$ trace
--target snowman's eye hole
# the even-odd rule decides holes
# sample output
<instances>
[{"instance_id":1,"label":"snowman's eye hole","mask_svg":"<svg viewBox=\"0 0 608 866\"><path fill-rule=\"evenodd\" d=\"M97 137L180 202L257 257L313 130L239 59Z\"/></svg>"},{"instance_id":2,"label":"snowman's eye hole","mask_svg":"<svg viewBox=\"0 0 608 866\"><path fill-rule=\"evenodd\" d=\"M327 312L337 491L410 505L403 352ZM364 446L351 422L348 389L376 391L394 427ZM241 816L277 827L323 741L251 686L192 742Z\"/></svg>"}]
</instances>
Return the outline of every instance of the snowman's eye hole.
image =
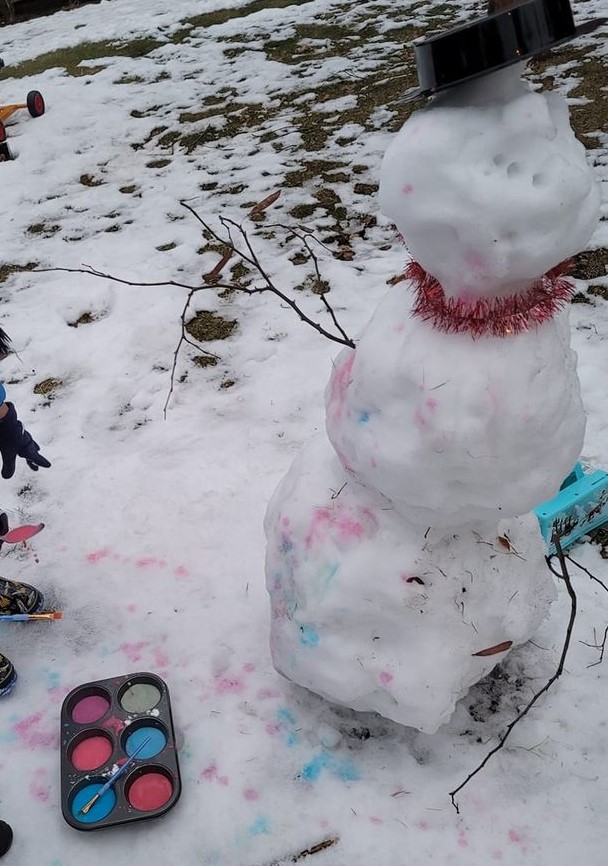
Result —
<instances>
[{"instance_id":1,"label":"snowman's eye hole","mask_svg":"<svg viewBox=\"0 0 608 866\"><path fill-rule=\"evenodd\" d=\"M535 173L532 177L532 184L535 186L541 186L544 182L544 177L542 173Z\"/></svg>"},{"instance_id":2,"label":"snowman's eye hole","mask_svg":"<svg viewBox=\"0 0 608 866\"><path fill-rule=\"evenodd\" d=\"M521 169L520 165L516 162L511 162L507 167L506 172L508 177L515 177L521 173Z\"/></svg>"},{"instance_id":3,"label":"snowman's eye hole","mask_svg":"<svg viewBox=\"0 0 608 866\"><path fill-rule=\"evenodd\" d=\"M504 154L501 153L497 154L493 157L493 163L498 167L502 166L506 162L506 158Z\"/></svg>"}]
</instances>

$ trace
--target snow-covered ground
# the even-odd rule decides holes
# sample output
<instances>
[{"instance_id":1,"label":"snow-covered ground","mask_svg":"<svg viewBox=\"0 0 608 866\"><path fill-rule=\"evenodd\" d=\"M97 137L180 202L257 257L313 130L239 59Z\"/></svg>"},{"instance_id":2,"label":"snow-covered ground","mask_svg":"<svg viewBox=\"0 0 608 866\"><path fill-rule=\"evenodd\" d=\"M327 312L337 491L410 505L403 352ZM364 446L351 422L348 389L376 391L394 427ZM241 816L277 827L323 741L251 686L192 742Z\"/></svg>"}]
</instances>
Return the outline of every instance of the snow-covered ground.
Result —
<instances>
[{"instance_id":1,"label":"snow-covered ground","mask_svg":"<svg viewBox=\"0 0 608 866\"><path fill-rule=\"evenodd\" d=\"M18 350L1 368L8 395L53 466L34 475L22 463L12 481L3 482L2 504L16 524L23 518L46 521L47 529L25 550L2 551L2 575L38 584L65 619L52 625L3 625L0 646L20 670L15 693L0 702L0 817L12 824L16 841L6 861L17 866L73 866L84 863L259 866L287 862L327 841L326 847L301 859L316 864L571 864L575 858L591 866L605 863L608 735L603 699L607 663L593 667L608 618L608 595L573 567L580 608L564 677L513 733L508 746L462 791L458 816L447 794L477 765L515 714L556 668L570 605L564 591L534 643L511 655L497 676L471 690L448 725L432 736L336 708L280 679L270 664L262 521L269 497L293 458L323 424L323 390L338 346L318 336L272 295L226 294L209 287L195 294L186 319L208 310L238 324L229 339L202 344L221 359L215 366L198 367L194 346L181 345L166 417L164 413L187 290L176 286L137 287L73 273L9 273L3 266L90 267L136 282L174 281L197 286L218 261L182 198L217 228L219 214L240 222L255 202L280 189L281 196L262 222L246 222L247 230L275 284L293 295L311 317L332 328L318 295L298 288L312 271L310 263L299 264L300 241L270 223L308 226L327 246L317 248L332 303L347 334L356 334L403 265L404 253L389 222L379 216L375 192L380 160L403 109L378 103L381 83L412 75L403 44L409 29L447 26L467 12L462 4L405 3L371 2L356 4L318 0L266 9L227 0L110 0L0 30L1 54L8 67L0 81L0 103L20 101L32 87L42 90L49 110L40 120L17 114L7 128L16 161L0 165L0 275L1 323ZM159 821L87 835L72 830L60 817L59 712L64 696L77 684L140 670L154 670L169 684L179 736L183 794L177 808ZM599 298L573 306L572 321L588 420L585 457L608 468L607 352L608 306ZM155 39L138 58L92 50L75 75L58 66L13 80L10 67L58 49L116 39ZM591 247L608 244L608 161L601 147L589 154L603 183L603 217ZM608 583L608 564L590 544L576 547L574 557ZM606 0L577 5L578 18L606 13ZM577 72L571 67L560 80L570 88Z\"/></svg>"}]
</instances>

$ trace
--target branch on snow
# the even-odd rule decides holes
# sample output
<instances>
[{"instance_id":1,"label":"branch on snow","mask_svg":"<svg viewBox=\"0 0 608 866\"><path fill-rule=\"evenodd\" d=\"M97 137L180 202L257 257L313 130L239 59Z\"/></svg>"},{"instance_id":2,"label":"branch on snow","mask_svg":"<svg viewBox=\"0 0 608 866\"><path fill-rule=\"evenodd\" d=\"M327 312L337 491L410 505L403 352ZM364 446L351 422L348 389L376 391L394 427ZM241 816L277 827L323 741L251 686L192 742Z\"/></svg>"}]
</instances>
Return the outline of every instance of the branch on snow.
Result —
<instances>
[{"instance_id":1,"label":"branch on snow","mask_svg":"<svg viewBox=\"0 0 608 866\"><path fill-rule=\"evenodd\" d=\"M312 233L302 227L295 227L277 224L273 227L285 230L287 240L296 239L301 243L303 260L312 263L314 274L310 288L314 294L319 295L322 303L332 322L333 330L329 330L306 314L296 301L279 288L263 264L248 233L242 224L221 215L219 221L225 234L221 236L188 202L182 201L181 205L189 211L202 226L208 239L216 241L222 251L220 259L211 271L202 276L203 284L194 285L174 280L147 282L125 279L84 264L82 268L38 268L34 270L39 273L58 272L83 274L118 283L126 286L150 288L169 286L186 290L188 294L180 316L181 335L174 351L169 391L164 407L165 417L170 399L174 390L177 365L180 351L184 343L191 345L204 355L218 359L217 355L204 349L189 337L186 328L186 316L192 300L197 292L211 289L242 293L251 296L266 293L274 294L306 324L323 337L338 344L354 348L354 342L344 330L326 296L331 286L322 277L318 257L312 244L328 249ZM233 257L237 257L251 269L262 282L257 286L245 285L237 279L227 282L220 282L222 271ZM254 220L277 200L279 193L275 193L255 204L247 217Z\"/></svg>"},{"instance_id":2,"label":"branch on snow","mask_svg":"<svg viewBox=\"0 0 608 866\"><path fill-rule=\"evenodd\" d=\"M577 611L577 597L571 582L566 563L566 559L558 539L555 543L560 568L559 572L552 564L552 557L547 557L547 564L551 572L560 580L564 581L571 603L570 614L563 646L558 666L555 672L543 687L537 692L523 709L509 725L497 744L485 757L481 762L466 778L462 783L449 793L452 804L459 814L459 807L455 797L487 764L494 755L502 749L514 728L528 713L538 701L551 687L562 674L571 639Z\"/></svg>"}]
</instances>

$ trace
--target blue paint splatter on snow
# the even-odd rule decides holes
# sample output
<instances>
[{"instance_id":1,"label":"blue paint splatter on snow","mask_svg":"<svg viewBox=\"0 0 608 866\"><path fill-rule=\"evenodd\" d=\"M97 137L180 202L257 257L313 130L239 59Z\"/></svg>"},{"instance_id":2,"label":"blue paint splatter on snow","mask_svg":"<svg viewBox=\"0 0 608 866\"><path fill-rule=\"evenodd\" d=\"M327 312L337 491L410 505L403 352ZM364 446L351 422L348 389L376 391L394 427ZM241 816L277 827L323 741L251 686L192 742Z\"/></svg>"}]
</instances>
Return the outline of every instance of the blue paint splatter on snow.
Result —
<instances>
[{"instance_id":1,"label":"blue paint splatter on snow","mask_svg":"<svg viewBox=\"0 0 608 866\"><path fill-rule=\"evenodd\" d=\"M294 547L293 542L285 535L283 535L281 540L280 549L283 554L289 553Z\"/></svg>"},{"instance_id":2,"label":"blue paint splatter on snow","mask_svg":"<svg viewBox=\"0 0 608 866\"><path fill-rule=\"evenodd\" d=\"M248 829L249 835L256 836L264 834L269 834L270 832L268 819L264 816L259 816L250 826Z\"/></svg>"},{"instance_id":3,"label":"blue paint splatter on snow","mask_svg":"<svg viewBox=\"0 0 608 866\"><path fill-rule=\"evenodd\" d=\"M61 674L57 671L51 670L47 668L43 668L43 673L46 677L47 689L54 689L59 688L61 681Z\"/></svg>"},{"instance_id":4,"label":"blue paint splatter on snow","mask_svg":"<svg viewBox=\"0 0 608 866\"><path fill-rule=\"evenodd\" d=\"M302 624L300 627L300 643L305 646L316 647L319 642L319 635L315 629L308 625Z\"/></svg>"},{"instance_id":5,"label":"blue paint splatter on snow","mask_svg":"<svg viewBox=\"0 0 608 866\"><path fill-rule=\"evenodd\" d=\"M360 411L357 415L357 423L361 424L365 424L369 422L371 415L371 413L367 411Z\"/></svg>"},{"instance_id":6,"label":"blue paint splatter on snow","mask_svg":"<svg viewBox=\"0 0 608 866\"><path fill-rule=\"evenodd\" d=\"M316 781L325 769L333 776L346 782L359 780L359 774L354 764L348 760L340 760L326 752L322 752L317 755L303 767L300 777L305 781L309 782Z\"/></svg>"},{"instance_id":7,"label":"blue paint splatter on snow","mask_svg":"<svg viewBox=\"0 0 608 866\"><path fill-rule=\"evenodd\" d=\"M285 723L293 725L295 724L295 718L292 712L288 707L282 707L277 710L276 717L278 722L283 724Z\"/></svg>"}]
</instances>

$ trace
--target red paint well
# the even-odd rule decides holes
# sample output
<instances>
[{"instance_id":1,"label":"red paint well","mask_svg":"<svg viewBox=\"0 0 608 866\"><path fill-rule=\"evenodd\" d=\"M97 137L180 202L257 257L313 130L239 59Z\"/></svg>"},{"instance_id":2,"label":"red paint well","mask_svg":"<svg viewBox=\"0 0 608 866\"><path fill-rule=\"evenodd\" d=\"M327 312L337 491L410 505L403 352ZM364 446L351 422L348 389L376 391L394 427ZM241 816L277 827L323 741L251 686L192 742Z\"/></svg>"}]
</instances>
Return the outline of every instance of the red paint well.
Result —
<instances>
[{"instance_id":1,"label":"red paint well","mask_svg":"<svg viewBox=\"0 0 608 866\"><path fill-rule=\"evenodd\" d=\"M169 801L173 793L173 786L171 781L162 773L152 771L139 776L128 788L128 799L130 804L139 811L153 811L162 807Z\"/></svg>"},{"instance_id":2,"label":"red paint well","mask_svg":"<svg viewBox=\"0 0 608 866\"><path fill-rule=\"evenodd\" d=\"M108 761L112 754L113 748L112 744L107 737L96 735L83 740L75 746L72 752L71 759L72 764L77 770L84 771L93 770L102 766Z\"/></svg>"}]
</instances>

